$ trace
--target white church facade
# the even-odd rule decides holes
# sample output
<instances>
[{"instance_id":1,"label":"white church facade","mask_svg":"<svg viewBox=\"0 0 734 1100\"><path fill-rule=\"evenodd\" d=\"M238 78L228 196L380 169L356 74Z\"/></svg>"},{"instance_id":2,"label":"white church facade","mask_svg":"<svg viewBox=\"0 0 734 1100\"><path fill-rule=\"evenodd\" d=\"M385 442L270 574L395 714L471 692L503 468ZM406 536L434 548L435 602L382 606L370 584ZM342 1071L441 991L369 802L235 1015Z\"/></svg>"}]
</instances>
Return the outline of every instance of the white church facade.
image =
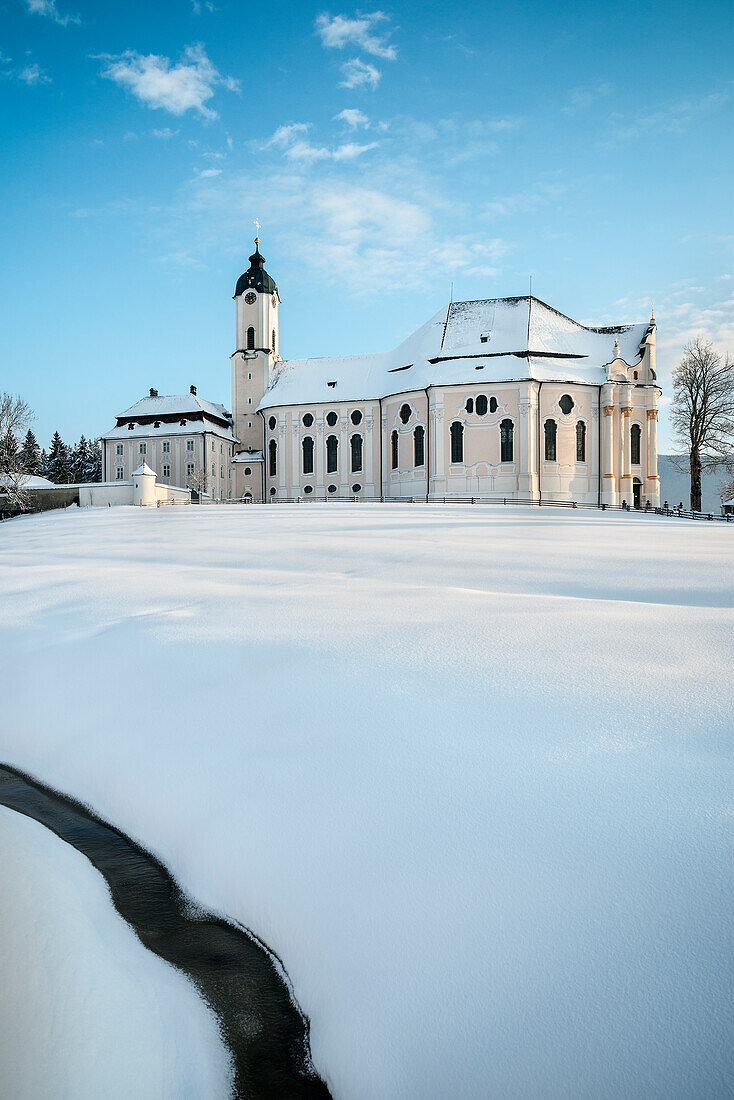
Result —
<instances>
[{"instance_id":1,"label":"white church facade","mask_svg":"<svg viewBox=\"0 0 734 1100\"><path fill-rule=\"evenodd\" d=\"M598 327L581 325L532 296L449 303L392 352L285 361L279 354L279 291L257 246L235 288L236 348L231 358L232 416L221 406L190 397L160 398L154 391L120 416L115 429L104 438L105 478L115 469L128 472L119 459L149 463L164 482L174 477L173 464L165 460L162 444L194 447L195 461L177 457L174 483L187 484L192 468L206 472L208 493L216 499L265 501L345 499L463 499L561 501L598 505L658 506L657 423L659 394L655 364L656 322Z\"/></svg>"}]
</instances>

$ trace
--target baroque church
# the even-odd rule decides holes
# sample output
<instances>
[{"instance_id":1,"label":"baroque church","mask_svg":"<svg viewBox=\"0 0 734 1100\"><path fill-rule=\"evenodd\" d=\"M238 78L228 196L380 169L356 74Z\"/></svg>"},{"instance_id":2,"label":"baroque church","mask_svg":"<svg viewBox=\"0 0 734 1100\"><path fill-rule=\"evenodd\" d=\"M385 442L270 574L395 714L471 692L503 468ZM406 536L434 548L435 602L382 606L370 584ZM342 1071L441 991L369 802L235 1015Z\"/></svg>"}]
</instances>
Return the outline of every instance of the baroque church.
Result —
<instances>
[{"instance_id":1,"label":"baroque church","mask_svg":"<svg viewBox=\"0 0 734 1100\"><path fill-rule=\"evenodd\" d=\"M231 359L232 411L199 397L194 386L184 396L160 396L155 389L117 417L117 425L103 437L103 481L126 480L145 462L163 484L192 487L216 500L263 501L346 499L461 499L563 501L597 505L658 506L657 433L659 390L655 369L656 322L585 327L532 296L449 303L391 352L285 360L279 354L279 293L256 240L249 266L235 287L236 343Z\"/></svg>"}]
</instances>

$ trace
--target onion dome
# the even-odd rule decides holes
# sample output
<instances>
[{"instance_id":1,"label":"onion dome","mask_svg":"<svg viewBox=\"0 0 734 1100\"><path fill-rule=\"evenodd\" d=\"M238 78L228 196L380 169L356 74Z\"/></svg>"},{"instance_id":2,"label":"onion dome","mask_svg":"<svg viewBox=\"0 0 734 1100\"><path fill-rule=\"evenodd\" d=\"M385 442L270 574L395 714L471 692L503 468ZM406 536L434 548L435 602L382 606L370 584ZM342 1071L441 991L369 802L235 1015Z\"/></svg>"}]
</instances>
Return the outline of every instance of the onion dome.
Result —
<instances>
[{"instance_id":1,"label":"onion dome","mask_svg":"<svg viewBox=\"0 0 734 1100\"><path fill-rule=\"evenodd\" d=\"M264 269L265 259L259 251L259 238L255 237L256 250L249 258L251 267L239 277L236 285L235 298L249 290L267 294L277 294L277 285L272 277Z\"/></svg>"}]
</instances>

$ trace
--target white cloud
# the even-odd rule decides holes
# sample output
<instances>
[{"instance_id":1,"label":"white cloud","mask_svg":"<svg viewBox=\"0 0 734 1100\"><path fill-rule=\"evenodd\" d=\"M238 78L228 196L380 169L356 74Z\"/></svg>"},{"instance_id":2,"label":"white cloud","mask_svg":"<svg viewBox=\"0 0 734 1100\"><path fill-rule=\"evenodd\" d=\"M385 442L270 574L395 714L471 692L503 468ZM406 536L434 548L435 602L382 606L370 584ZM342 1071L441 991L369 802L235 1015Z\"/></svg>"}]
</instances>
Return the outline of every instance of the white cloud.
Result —
<instances>
[{"instance_id":1,"label":"white cloud","mask_svg":"<svg viewBox=\"0 0 734 1100\"><path fill-rule=\"evenodd\" d=\"M374 56L389 60L395 60L397 53L396 48L386 41L385 35L377 35L373 33L375 26L386 21L387 17L383 12L378 11L371 13L359 14L355 17L350 18L339 14L333 18L326 13L319 15L316 21L316 30L325 48L343 49L347 44L351 44Z\"/></svg>"},{"instance_id":2,"label":"white cloud","mask_svg":"<svg viewBox=\"0 0 734 1100\"><path fill-rule=\"evenodd\" d=\"M105 56L106 66L101 75L130 90L139 101L154 109L163 109L175 115L181 115L192 109L207 119L216 119L217 113L206 105L219 85L236 92L239 84L231 78L222 76L208 58L202 45L186 47L183 59L174 65L168 57L157 55L143 55L131 50L117 56Z\"/></svg>"},{"instance_id":3,"label":"white cloud","mask_svg":"<svg viewBox=\"0 0 734 1100\"><path fill-rule=\"evenodd\" d=\"M335 116L335 120L342 121L353 130L357 129L361 126L368 129L370 125L369 118L360 109L348 109L343 110Z\"/></svg>"},{"instance_id":4,"label":"white cloud","mask_svg":"<svg viewBox=\"0 0 734 1100\"><path fill-rule=\"evenodd\" d=\"M0 79L24 83L28 86L51 83L51 78L41 69L37 63L29 63L21 68L14 67L12 59L0 51Z\"/></svg>"},{"instance_id":5,"label":"white cloud","mask_svg":"<svg viewBox=\"0 0 734 1100\"><path fill-rule=\"evenodd\" d=\"M201 179L216 178L222 174L222 169L214 168L208 168L199 172L197 179Z\"/></svg>"},{"instance_id":6,"label":"white cloud","mask_svg":"<svg viewBox=\"0 0 734 1100\"><path fill-rule=\"evenodd\" d=\"M26 0L27 7L30 13L42 15L51 19L59 25L66 26L71 23L78 24L81 22L79 15L64 14L63 16L58 10L56 4L56 0Z\"/></svg>"},{"instance_id":7,"label":"white cloud","mask_svg":"<svg viewBox=\"0 0 734 1100\"><path fill-rule=\"evenodd\" d=\"M44 71L40 69L38 63L33 63L26 66L18 72L17 77L18 80L30 86L42 83L50 83L51 79Z\"/></svg>"},{"instance_id":8,"label":"white cloud","mask_svg":"<svg viewBox=\"0 0 734 1100\"><path fill-rule=\"evenodd\" d=\"M381 78L381 72L375 67L358 59L352 58L341 66L344 78L340 83L341 87L349 88L366 87L375 88Z\"/></svg>"},{"instance_id":9,"label":"white cloud","mask_svg":"<svg viewBox=\"0 0 734 1100\"><path fill-rule=\"evenodd\" d=\"M166 141L177 135L180 131L171 129L167 127L160 129L154 128L148 131L149 135L157 139Z\"/></svg>"},{"instance_id":10,"label":"white cloud","mask_svg":"<svg viewBox=\"0 0 734 1100\"><path fill-rule=\"evenodd\" d=\"M290 123L279 126L265 146L273 145L281 147L285 147L291 144L299 135L306 134L310 128L310 123Z\"/></svg>"},{"instance_id":11,"label":"white cloud","mask_svg":"<svg viewBox=\"0 0 734 1100\"><path fill-rule=\"evenodd\" d=\"M292 161L307 163L326 160L341 161L352 160L376 146L374 142L369 144L345 143L333 149L313 144L305 137L311 128L311 123L289 123L279 127L268 141L264 144L263 148L276 147L283 150L285 156Z\"/></svg>"}]
</instances>

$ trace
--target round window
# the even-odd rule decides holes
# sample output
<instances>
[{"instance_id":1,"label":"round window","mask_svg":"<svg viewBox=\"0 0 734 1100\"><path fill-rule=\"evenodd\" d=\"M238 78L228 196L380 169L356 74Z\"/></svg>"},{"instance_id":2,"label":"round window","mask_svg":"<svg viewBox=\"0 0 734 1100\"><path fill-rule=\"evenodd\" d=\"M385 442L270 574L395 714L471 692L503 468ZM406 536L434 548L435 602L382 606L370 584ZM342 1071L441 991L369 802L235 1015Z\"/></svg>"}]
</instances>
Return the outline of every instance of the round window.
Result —
<instances>
[{"instance_id":1,"label":"round window","mask_svg":"<svg viewBox=\"0 0 734 1100\"><path fill-rule=\"evenodd\" d=\"M306 413L303 417L302 422L305 427L311 427L314 421L314 416L310 413Z\"/></svg>"},{"instance_id":2,"label":"round window","mask_svg":"<svg viewBox=\"0 0 734 1100\"><path fill-rule=\"evenodd\" d=\"M404 425L408 423L412 414L412 410L409 404L406 403L401 407L399 415L401 421Z\"/></svg>"},{"instance_id":3,"label":"round window","mask_svg":"<svg viewBox=\"0 0 734 1100\"><path fill-rule=\"evenodd\" d=\"M276 424L277 422L275 417L271 416L269 419L269 427L271 431L275 429L276 428Z\"/></svg>"},{"instance_id":4,"label":"round window","mask_svg":"<svg viewBox=\"0 0 734 1100\"><path fill-rule=\"evenodd\" d=\"M481 394L476 397L476 413L481 416L483 416L487 413L488 405L488 401L486 395Z\"/></svg>"},{"instance_id":5,"label":"round window","mask_svg":"<svg viewBox=\"0 0 734 1100\"><path fill-rule=\"evenodd\" d=\"M356 483L352 485L352 493L354 494L358 494L361 490L362 486L358 483Z\"/></svg>"},{"instance_id":6,"label":"round window","mask_svg":"<svg viewBox=\"0 0 734 1100\"><path fill-rule=\"evenodd\" d=\"M269 493L270 491L270 495L273 496L275 495L276 491L275 487L271 487Z\"/></svg>"},{"instance_id":7,"label":"round window","mask_svg":"<svg viewBox=\"0 0 734 1100\"><path fill-rule=\"evenodd\" d=\"M251 476L252 471L250 467L245 467L244 472L245 476Z\"/></svg>"},{"instance_id":8,"label":"round window","mask_svg":"<svg viewBox=\"0 0 734 1100\"><path fill-rule=\"evenodd\" d=\"M337 492L337 486L333 484L332 484L328 486L328 493L332 494L336 492Z\"/></svg>"},{"instance_id":9,"label":"round window","mask_svg":"<svg viewBox=\"0 0 734 1100\"><path fill-rule=\"evenodd\" d=\"M338 418L337 413L331 410L326 417L326 421L329 426L335 426L337 422Z\"/></svg>"},{"instance_id":10,"label":"round window","mask_svg":"<svg viewBox=\"0 0 734 1100\"><path fill-rule=\"evenodd\" d=\"M311 494L313 491L313 486L309 485L306 485L303 490L306 495Z\"/></svg>"},{"instance_id":11,"label":"round window","mask_svg":"<svg viewBox=\"0 0 734 1100\"><path fill-rule=\"evenodd\" d=\"M466 412L470 414L474 413L474 402L473 398L468 398L466 402Z\"/></svg>"},{"instance_id":12,"label":"round window","mask_svg":"<svg viewBox=\"0 0 734 1100\"><path fill-rule=\"evenodd\" d=\"M566 415L571 414L570 413L574 407L574 402L570 395L565 394L560 398L559 405L562 412Z\"/></svg>"},{"instance_id":13,"label":"round window","mask_svg":"<svg viewBox=\"0 0 734 1100\"><path fill-rule=\"evenodd\" d=\"M355 425L361 424L362 419L362 412L358 410L354 410L351 414L351 422Z\"/></svg>"}]
</instances>

